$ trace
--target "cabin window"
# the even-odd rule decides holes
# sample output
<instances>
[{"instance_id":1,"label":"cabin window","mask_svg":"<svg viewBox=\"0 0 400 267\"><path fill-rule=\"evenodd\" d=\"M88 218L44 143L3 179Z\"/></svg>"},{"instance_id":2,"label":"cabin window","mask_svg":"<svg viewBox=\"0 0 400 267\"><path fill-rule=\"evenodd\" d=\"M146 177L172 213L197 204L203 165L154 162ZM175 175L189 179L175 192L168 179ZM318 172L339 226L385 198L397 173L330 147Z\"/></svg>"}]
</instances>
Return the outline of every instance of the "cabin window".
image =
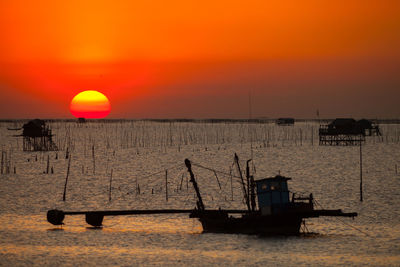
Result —
<instances>
[{"instance_id":1,"label":"cabin window","mask_svg":"<svg viewBox=\"0 0 400 267\"><path fill-rule=\"evenodd\" d=\"M271 182L270 189L272 191L277 191L281 189L280 183L278 182Z\"/></svg>"},{"instance_id":2,"label":"cabin window","mask_svg":"<svg viewBox=\"0 0 400 267\"><path fill-rule=\"evenodd\" d=\"M261 188L263 189L261 190L267 190L267 184L263 183L265 184L262 184Z\"/></svg>"}]
</instances>

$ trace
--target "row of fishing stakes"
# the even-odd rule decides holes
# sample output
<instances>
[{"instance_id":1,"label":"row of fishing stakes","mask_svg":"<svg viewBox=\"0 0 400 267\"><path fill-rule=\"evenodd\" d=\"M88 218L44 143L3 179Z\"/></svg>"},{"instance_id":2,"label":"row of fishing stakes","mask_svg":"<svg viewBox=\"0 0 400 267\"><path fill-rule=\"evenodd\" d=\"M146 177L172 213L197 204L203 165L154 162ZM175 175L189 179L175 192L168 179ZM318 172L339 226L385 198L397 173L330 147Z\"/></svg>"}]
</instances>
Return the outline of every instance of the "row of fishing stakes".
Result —
<instances>
[{"instance_id":1,"label":"row of fishing stakes","mask_svg":"<svg viewBox=\"0 0 400 267\"><path fill-rule=\"evenodd\" d=\"M360 202L364 201L363 200L363 193L362 160L362 142L360 142L360 196ZM69 159L68 164L66 179L64 188L63 197L63 201L65 201L66 197L66 191L68 180L70 168L70 165L72 156L69 153L67 157ZM165 193L166 201L168 201L168 170L165 170ZM111 201L112 182L112 178L113 170L111 169L110 179L109 186L109 201ZM92 146L93 168L93 174L95 174L95 160L94 145ZM1 170L1 174L3 174L3 158L4 152L2 152ZM46 173L49 173L49 155L47 159L47 164ZM217 175L214 170L214 174L217 180L219 186L221 189L221 186ZM397 163L395 166L395 172L397 176ZM137 185L137 190L140 190L138 183ZM14 168L14 174L15 172L15 166ZM53 174L53 170L52 168L52 172ZM232 192L232 196L233 198L233 194ZM136 182L137 184L137 179Z\"/></svg>"},{"instance_id":2,"label":"row of fishing stakes","mask_svg":"<svg viewBox=\"0 0 400 267\"><path fill-rule=\"evenodd\" d=\"M68 161L66 176L63 193L63 201L66 201L66 193L67 189L70 170L71 166L72 156L69 152L67 147L66 157L65 157ZM169 198L168 181L168 168L165 171L165 198L168 203ZM108 197L110 203L112 199L112 187L113 169L111 169L109 183L109 195ZM231 200L233 200L233 195L232 166L230 166L230 170L229 174L230 178L231 194ZM181 179L177 186L177 192L182 189L183 181L185 176L183 173ZM218 184L220 191L222 188L221 183L215 170L213 170L214 175ZM136 194L140 194L140 187L136 177L135 181L136 185ZM47 162L47 169L46 171L48 174L50 158L48 155ZM188 190L189 186L188 185L188 178L186 175L186 189ZM92 146L92 154L94 155L94 146ZM154 194L154 188L151 189L151 194ZM93 161L93 167L96 165ZM95 173L94 169L92 173ZM57 160L57 153L56 158ZM94 156L93 158L94 161ZM53 174L53 169L52 172Z\"/></svg>"},{"instance_id":3,"label":"row of fishing stakes","mask_svg":"<svg viewBox=\"0 0 400 267\"><path fill-rule=\"evenodd\" d=\"M206 147L213 145L223 145L231 143L239 143L244 145L252 139L255 147L270 146L274 147L278 146L283 142L284 146L309 144L314 145L318 144L318 127L315 122L302 124L291 127L276 126L271 120L267 121L252 120L252 138L247 134L247 126L248 122L232 123L223 123L199 122L184 124L178 122L120 121L116 121L112 123L96 123L85 127L97 127L106 132L106 142L99 140L100 135L94 135L92 131L85 131L84 142L85 157L87 151L90 157L90 151L93 143L98 144L102 143L109 149L153 147L158 145L163 151L167 148L176 148L177 151L181 150L187 145L203 145ZM64 137L62 134L56 136L56 140L58 148L65 148L69 146L72 150L77 144L77 140L71 133L75 127L82 128L82 125L72 124L67 127ZM372 138L372 142L400 143L400 132L396 129L386 129L384 136ZM61 128L61 124L57 126Z\"/></svg>"},{"instance_id":4,"label":"row of fishing stakes","mask_svg":"<svg viewBox=\"0 0 400 267\"><path fill-rule=\"evenodd\" d=\"M66 177L63 194L63 201L66 201L66 192L68 181L70 169L71 160L72 156L70 155L69 154L69 159L68 164ZM168 170L165 170L165 189L166 187L165 193L166 201L168 201ZM109 200L111 203L112 189L112 181L113 169L111 169L109 184ZM137 185L137 189L139 192L140 194L140 189L139 185ZM181 187L182 185L182 180L181 182ZM183 181L183 177L182 175L182 179ZM49 157L48 160L49 162ZM153 189L152 192L153 194Z\"/></svg>"},{"instance_id":5,"label":"row of fishing stakes","mask_svg":"<svg viewBox=\"0 0 400 267\"><path fill-rule=\"evenodd\" d=\"M10 174L11 170L11 159L12 151L10 151L10 155L8 155L7 151L2 151L1 154L1 174ZM16 168L14 165L14 174L16 174Z\"/></svg>"}]
</instances>

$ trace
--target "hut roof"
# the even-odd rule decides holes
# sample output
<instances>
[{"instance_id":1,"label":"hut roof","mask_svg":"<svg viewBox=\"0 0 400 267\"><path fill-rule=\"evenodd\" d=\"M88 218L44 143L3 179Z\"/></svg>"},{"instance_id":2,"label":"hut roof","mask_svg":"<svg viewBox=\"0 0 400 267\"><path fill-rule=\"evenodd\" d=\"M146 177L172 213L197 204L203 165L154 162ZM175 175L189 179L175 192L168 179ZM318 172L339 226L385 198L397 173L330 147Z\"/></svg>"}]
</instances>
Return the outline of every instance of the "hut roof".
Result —
<instances>
[{"instance_id":1,"label":"hut roof","mask_svg":"<svg viewBox=\"0 0 400 267\"><path fill-rule=\"evenodd\" d=\"M372 122L366 119L362 119L358 121L357 120L357 124L364 129L371 129L372 127Z\"/></svg>"},{"instance_id":2,"label":"hut roof","mask_svg":"<svg viewBox=\"0 0 400 267\"><path fill-rule=\"evenodd\" d=\"M33 137L37 137L44 136L48 135L48 131L46 131L46 127L45 121L38 119L34 119L23 125L23 136Z\"/></svg>"},{"instance_id":3,"label":"hut roof","mask_svg":"<svg viewBox=\"0 0 400 267\"><path fill-rule=\"evenodd\" d=\"M336 127L342 127L351 126L355 125L356 121L355 119L351 118L338 118L336 119L329 124Z\"/></svg>"}]
</instances>

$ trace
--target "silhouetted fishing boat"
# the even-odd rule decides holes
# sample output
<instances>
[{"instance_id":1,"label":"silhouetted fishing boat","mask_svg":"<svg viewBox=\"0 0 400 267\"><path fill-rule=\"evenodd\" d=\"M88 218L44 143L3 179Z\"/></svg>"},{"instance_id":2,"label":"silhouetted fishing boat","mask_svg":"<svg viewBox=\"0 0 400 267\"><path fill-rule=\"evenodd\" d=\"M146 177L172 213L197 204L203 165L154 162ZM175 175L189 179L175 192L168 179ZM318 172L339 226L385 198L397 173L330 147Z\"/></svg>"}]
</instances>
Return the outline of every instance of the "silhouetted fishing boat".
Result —
<instances>
[{"instance_id":1,"label":"silhouetted fishing boat","mask_svg":"<svg viewBox=\"0 0 400 267\"><path fill-rule=\"evenodd\" d=\"M323 216L331 216L354 217L358 214L354 212L350 213L345 213L340 210L336 210L314 209L314 200L312 194L306 197L297 197L293 192L290 199L287 181L291 179L279 175L254 181L253 177L249 173L249 164L250 160L247 161L246 172L246 180L240 175L242 187L247 209L243 210L236 210L220 209L216 210L206 209L197 183L191 167L191 162L186 158L185 163L188 170L197 198L196 208L191 210L133 210L111 211L88 211L66 212L58 210L49 210L47 214L47 218L49 222L55 225L63 224L64 215L73 215L84 214L86 217L86 222L91 225L96 227L101 226L104 216L129 215L163 214L170 213L188 213L191 218L198 218L203 228L203 232L218 233L231 233L269 235L298 235L302 224L306 218L313 218ZM237 165L238 171L241 175L239 160L235 153L235 161ZM258 201L256 204L256 197Z\"/></svg>"},{"instance_id":2,"label":"silhouetted fishing boat","mask_svg":"<svg viewBox=\"0 0 400 267\"><path fill-rule=\"evenodd\" d=\"M336 216L355 217L358 213L344 213L340 210L315 210L312 193L307 197L296 197L294 193L289 200L289 192L287 183L291 178L284 177L279 175L254 181L253 177L249 175L249 160L246 167L247 189L242 175L241 177L246 204L248 209L242 213L238 218L231 215L229 210L205 210L191 167L190 160L184 160L191 177L198 197L197 208L189 216L193 218L198 218L202 225L204 232L225 233L259 234L262 235L296 235L300 233L300 228L305 218L325 216ZM235 153L235 159L240 175L241 173L238 158ZM258 200L258 210L256 203L256 196Z\"/></svg>"}]
</instances>

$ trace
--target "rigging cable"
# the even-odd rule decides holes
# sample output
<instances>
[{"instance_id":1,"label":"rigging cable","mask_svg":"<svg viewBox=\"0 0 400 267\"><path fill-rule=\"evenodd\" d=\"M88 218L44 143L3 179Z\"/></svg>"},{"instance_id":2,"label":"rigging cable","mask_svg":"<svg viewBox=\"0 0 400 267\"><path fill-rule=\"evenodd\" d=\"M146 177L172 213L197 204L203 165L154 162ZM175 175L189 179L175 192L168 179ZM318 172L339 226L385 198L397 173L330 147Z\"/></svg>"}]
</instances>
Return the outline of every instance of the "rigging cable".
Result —
<instances>
[{"instance_id":1,"label":"rigging cable","mask_svg":"<svg viewBox=\"0 0 400 267\"><path fill-rule=\"evenodd\" d=\"M145 179L149 178L158 174L164 173L167 170L172 170L178 168L178 167L182 167L182 164L180 163L178 164L177 164L171 167L164 169L163 169L159 171L148 175L143 177L140 177L140 179ZM127 194L133 193L136 189L133 190L129 191L128 190Z\"/></svg>"},{"instance_id":2,"label":"rigging cable","mask_svg":"<svg viewBox=\"0 0 400 267\"><path fill-rule=\"evenodd\" d=\"M221 171L216 170L208 167L203 166L199 164L192 162L192 165L197 167L205 169L210 171L213 172L219 173L225 175L229 177L231 176L231 174ZM238 176L232 175L232 177L240 179L240 177Z\"/></svg>"},{"instance_id":3,"label":"rigging cable","mask_svg":"<svg viewBox=\"0 0 400 267\"><path fill-rule=\"evenodd\" d=\"M364 234L369 237L372 237L369 234L354 226L348 223L347 223L340 219L336 217L334 218L341 222L345 225L350 227ZM315 204L316 204L322 209L324 209L320 203L319 205L319 202L314 198L313 200Z\"/></svg>"}]
</instances>

